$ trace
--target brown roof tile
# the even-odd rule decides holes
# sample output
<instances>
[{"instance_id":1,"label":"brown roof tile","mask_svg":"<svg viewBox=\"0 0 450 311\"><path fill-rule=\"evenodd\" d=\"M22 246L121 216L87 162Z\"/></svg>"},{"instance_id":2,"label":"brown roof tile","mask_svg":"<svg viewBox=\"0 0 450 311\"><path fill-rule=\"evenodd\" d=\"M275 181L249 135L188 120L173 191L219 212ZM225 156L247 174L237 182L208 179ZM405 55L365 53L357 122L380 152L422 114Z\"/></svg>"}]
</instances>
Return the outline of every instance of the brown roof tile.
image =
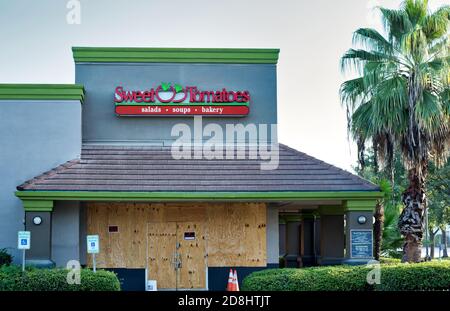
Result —
<instances>
[{"instance_id":1,"label":"brown roof tile","mask_svg":"<svg viewBox=\"0 0 450 311\"><path fill-rule=\"evenodd\" d=\"M123 146L83 145L80 159L70 161L30 180L17 187L18 190L73 191L162 191L167 192L171 191L200 192L212 191L217 192L243 192L248 191L255 192L278 191L369 191L380 190L377 186L348 172L333 166L296 150L280 144L280 160L278 170L260 170L260 160L243 159L223 160L192 159L188 160L176 160L172 158L170 147L152 146Z\"/></svg>"}]
</instances>

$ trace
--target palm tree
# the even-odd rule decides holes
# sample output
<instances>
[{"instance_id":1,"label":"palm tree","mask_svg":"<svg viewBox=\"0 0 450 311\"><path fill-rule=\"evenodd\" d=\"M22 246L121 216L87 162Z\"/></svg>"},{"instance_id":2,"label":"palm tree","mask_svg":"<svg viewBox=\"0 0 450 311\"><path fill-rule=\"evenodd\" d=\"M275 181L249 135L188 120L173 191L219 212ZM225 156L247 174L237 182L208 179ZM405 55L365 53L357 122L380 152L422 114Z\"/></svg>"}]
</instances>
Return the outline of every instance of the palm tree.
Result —
<instances>
[{"instance_id":1,"label":"palm tree","mask_svg":"<svg viewBox=\"0 0 450 311\"><path fill-rule=\"evenodd\" d=\"M404 207L398 221L399 229L404 238L402 261L417 262L421 260L421 250L424 227L423 218L426 206L425 187L429 159L438 165L444 164L449 153L450 137L450 111L449 30L450 6L444 6L433 12L428 10L428 0L405 0L399 9L390 9L379 7L384 27L384 35L372 28L361 28L354 32L353 42L357 47L349 50L342 56L341 67L344 72L357 72L359 77L343 82L340 90L341 100L347 109L349 130L359 149L358 155L364 154L365 144L371 142L376 148L377 159L384 170L392 170L394 150L401 152L403 164L408 171L409 185L402 195Z\"/></svg>"}]
</instances>

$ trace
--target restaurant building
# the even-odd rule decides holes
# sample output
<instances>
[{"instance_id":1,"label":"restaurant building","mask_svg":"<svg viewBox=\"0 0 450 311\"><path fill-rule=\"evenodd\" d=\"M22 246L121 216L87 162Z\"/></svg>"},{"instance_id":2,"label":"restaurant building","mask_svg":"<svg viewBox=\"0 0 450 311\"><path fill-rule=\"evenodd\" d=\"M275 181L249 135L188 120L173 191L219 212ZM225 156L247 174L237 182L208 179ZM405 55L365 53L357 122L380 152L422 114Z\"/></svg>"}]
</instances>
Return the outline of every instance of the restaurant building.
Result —
<instances>
[{"instance_id":1,"label":"restaurant building","mask_svg":"<svg viewBox=\"0 0 450 311\"><path fill-rule=\"evenodd\" d=\"M236 269L240 280L252 271L284 265L291 267L348 263L360 264L372 259L372 220L376 202L382 195L378 187L358 177L278 142L276 135L277 113L277 66L279 50L272 49L101 48L74 47L75 85L27 84L0 84L0 129L2 133L0 160L0 247L8 247L20 262L20 255L16 250L17 231L25 229L31 232L31 249L26 253L27 264L41 266L65 266L69 260L76 260L87 266L92 266L92 257L86 253L86 235L100 235L100 251L96 258L97 267L110 269L118 273L123 289L145 290L147 281L156 280L158 289L192 289L223 290L226 286L229 268ZM205 152L204 140L211 142L212 135L222 142L222 150L217 143L211 155ZM180 145L193 147L188 152Z\"/></svg>"}]
</instances>

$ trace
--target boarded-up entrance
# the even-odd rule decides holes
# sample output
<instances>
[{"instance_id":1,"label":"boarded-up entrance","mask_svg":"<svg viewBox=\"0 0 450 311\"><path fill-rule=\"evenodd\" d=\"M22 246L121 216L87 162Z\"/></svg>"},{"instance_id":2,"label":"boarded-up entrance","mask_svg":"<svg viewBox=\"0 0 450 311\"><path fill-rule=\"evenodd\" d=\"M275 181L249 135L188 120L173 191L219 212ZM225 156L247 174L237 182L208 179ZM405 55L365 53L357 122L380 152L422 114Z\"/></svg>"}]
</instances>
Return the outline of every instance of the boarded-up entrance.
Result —
<instances>
[{"instance_id":1,"label":"boarded-up entrance","mask_svg":"<svg viewBox=\"0 0 450 311\"><path fill-rule=\"evenodd\" d=\"M156 280L158 288L200 289L208 287L206 269L210 267L266 267L266 204L257 202L251 203L207 203L203 202L181 203L106 202L90 202L85 205L87 209L87 227L86 234L98 234L100 238L100 253L96 255L97 268L147 269L147 279ZM178 272L173 269L173 255L177 251L181 261L181 267ZM86 262L89 267L93 259L89 254ZM223 283L225 287L228 278L224 278Z\"/></svg>"},{"instance_id":2,"label":"boarded-up entrance","mask_svg":"<svg viewBox=\"0 0 450 311\"><path fill-rule=\"evenodd\" d=\"M202 289L206 288L206 254L204 230L202 223L188 222L159 222L159 223L148 223L148 260L147 271L149 280L156 280L159 289Z\"/></svg>"}]
</instances>

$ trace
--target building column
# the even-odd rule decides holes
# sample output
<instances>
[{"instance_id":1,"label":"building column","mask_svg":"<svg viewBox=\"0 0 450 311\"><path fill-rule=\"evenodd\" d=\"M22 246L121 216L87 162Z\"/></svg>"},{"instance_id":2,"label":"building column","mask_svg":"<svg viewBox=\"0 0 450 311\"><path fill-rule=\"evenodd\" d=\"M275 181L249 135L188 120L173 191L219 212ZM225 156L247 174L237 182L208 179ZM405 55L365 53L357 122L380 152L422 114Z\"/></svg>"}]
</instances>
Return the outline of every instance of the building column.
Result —
<instances>
[{"instance_id":1,"label":"building column","mask_svg":"<svg viewBox=\"0 0 450 311\"><path fill-rule=\"evenodd\" d=\"M267 267L279 267L279 212L277 207L269 205L267 207L266 244L267 242Z\"/></svg>"},{"instance_id":2,"label":"building column","mask_svg":"<svg viewBox=\"0 0 450 311\"><path fill-rule=\"evenodd\" d=\"M300 242L301 248L301 254L302 262L303 266L310 266L314 265L316 260L315 255L315 218L313 214L302 214L302 223L301 244Z\"/></svg>"},{"instance_id":3,"label":"building column","mask_svg":"<svg viewBox=\"0 0 450 311\"><path fill-rule=\"evenodd\" d=\"M30 249L26 251L26 265L29 265L39 267L54 267L54 263L51 259L51 229L52 219L53 201L24 200L23 204L25 211L25 230L30 232L31 236ZM40 223L36 222L40 219Z\"/></svg>"},{"instance_id":4,"label":"building column","mask_svg":"<svg viewBox=\"0 0 450 311\"><path fill-rule=\"evenodd\" d=\"M302 265L300 252L301 234L301 217L297 215L289 215L283 217L286 223L286 250L285 261L286 267L294 268Z\"/></svg>"},{"instance_id":5,"label":"building column","mask_svg":"<svg viewBox=\"0 0 450 311\"><path fill-rule=\"evenodd\" d=\"M346 250L345 259L342 263L349 264L367 264L368 261L373 260L373 216L376 204L376 200L349 200L345 202L344 207L346 219L346 224L345 228L346 232Z\"/></svg>"},{"instance_id":6,"label":"building column","mask_svg":"<svg viewBox=\"0 0 450 311\"><path fill-rule=\"evenodd\" d=\"M286 230L286 223L285 219L281 216L279 216L279 257L285 258L284 257L286 254L286 244L287 239Z\"/></svg>"},{"instance_id":7,"label":"building column","mask_svg":"<svg viewBox=\"0 0 450 311\"><path fill-rule=\"evenodd\" d=\"M317 210L314 214L314 249L315 265L319 264L320 258L321 258L320 241L321 237L320 236L320 230L321 232L320 225L320 215L318 211Z\"/></svg>"},{"instance_id":8,"label":"building column","mask_svg":"<svg viewBox=\"0 0 450 311\"><path fill-rule=\"evenodd\" d=\"M319 206L320 220L320 257L317 264L324 265L340 264L344 258L344 246L345 242L344 233L344 212L342 206Z\"/></svg>"}]
</instances>

